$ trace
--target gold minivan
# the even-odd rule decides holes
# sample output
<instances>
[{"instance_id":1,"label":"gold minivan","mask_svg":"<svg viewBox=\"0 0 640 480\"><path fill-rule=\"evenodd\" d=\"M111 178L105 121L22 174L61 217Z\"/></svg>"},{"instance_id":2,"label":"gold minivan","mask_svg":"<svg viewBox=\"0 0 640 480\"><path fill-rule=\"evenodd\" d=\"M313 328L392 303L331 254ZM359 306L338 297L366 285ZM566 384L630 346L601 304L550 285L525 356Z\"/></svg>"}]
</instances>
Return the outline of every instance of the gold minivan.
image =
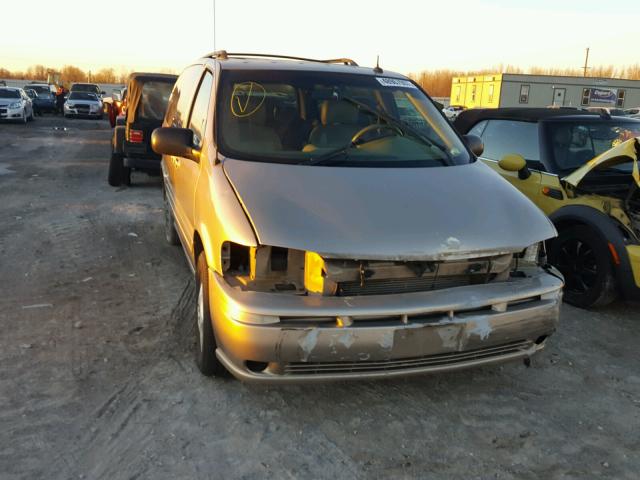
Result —
<instances>
[{"instance_id":1,"label":"gold minivan","mask_svg":"<svg viewBox=\"0 0 640 480\"><path fill-rule=\"evenodd\" d=\"M163 127L153 131L152 147L163 156L166 240L182 246L196 279L196 362L204 375L228 371L241 380L260 382L281 382L390 377L445 371L518 359L525 360L542 348L557 326L563 281L560 274L545 263L544 241L556 235L553 225L529 200L475 157L481 147L478 138L460 138L428 96L413 82L400 74L358 66L350 59L320 60L217 52L188 67L178 78L170 99Z\"/></svg>"}]
</instances>

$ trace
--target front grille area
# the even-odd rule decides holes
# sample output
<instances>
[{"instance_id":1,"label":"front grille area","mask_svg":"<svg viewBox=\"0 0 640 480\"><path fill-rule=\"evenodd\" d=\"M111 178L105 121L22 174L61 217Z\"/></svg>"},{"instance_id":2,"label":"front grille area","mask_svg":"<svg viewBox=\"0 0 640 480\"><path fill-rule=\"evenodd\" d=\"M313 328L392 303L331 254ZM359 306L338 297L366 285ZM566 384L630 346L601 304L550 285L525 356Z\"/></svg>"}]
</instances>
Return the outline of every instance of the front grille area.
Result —
<instances>
[{"instance_id":1,"label":"front grille area","mask_svg":"<svg viewBox=\"0 0 640 480\"><path fill-rule=\"evenodd\" d=\"M88 114L90 110L90 108L88 104L76 104L75 107L78 113Z\"/></svg>"},{"instance_id":2,"label":"front grille area","mask_svg":"<svg viewBox=\"0 0 640 480\"><path fill-rule=\"evenodd\" d=\"M418 292L451 288L461 286L465 286L473 284L486 283L494 278L496 275L475 275L450 275L446 276L426 275L421 277L407 278L375 279L364 280L364 285L357 281L338 282L337 296L379 295Z\"/></svg>"},{"instance_id":3,"label":"front grille area","mask_svg":"<svg viewBox=\"0 0 640 480\"><path fill-rule=\"evenodd\" d=\"M357 373L376 372L412 369L430 367L450 366L467 362L485 360L493 358L497 358L511 354L523 353L533 346L533 341L522 340L502 345L461 352L456 352L425 356L425 357L377 361L345 362L296 362L288 364L282 368L285 374L293 375L326 374Z\"/></svg>"},{"instance_id":4,"label":"front grille area","mask_svg":"<svg viewBox=\"0 0 640 480\"><path fill-rule=\"evenodd\" d=\"M0 117L6 117L7 115L7 109L5 108L0 108Z\"/></svg>"}]
</instances>

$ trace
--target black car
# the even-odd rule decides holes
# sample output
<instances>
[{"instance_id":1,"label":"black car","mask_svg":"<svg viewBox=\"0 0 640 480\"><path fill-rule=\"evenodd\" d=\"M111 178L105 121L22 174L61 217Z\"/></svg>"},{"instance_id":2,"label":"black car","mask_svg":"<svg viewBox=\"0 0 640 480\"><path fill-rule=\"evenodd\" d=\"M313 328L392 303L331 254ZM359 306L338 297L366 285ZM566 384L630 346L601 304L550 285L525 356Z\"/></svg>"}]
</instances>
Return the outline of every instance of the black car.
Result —
<instances>
[{"instance_id":1,"label":"black car","mask_svg":"<svg viewBox=\"0 0 640 480\"><path fill-rule=\"evenodd\" d=\"M29 84L24 87L24 91L32 90L38 95L34 98L32 98L34 108L34 112L40 115L45 112L56 112L56 101L55 96L52 91L50 85L46 84Z\"/></svg>"},{"instance_id":2,"label":"black car","mask_svg":"<svg viewBox=\"0 0 640 480\"><path fill-rule=\"evenodd\" d=\"M123 116L117 118L112 139L112 152L109 166L108 183L112 186L131 185L131 170L142 171L152 175L158 175L161 171L161 156L152 151L151 144L151 135L153 130L161 126L173 87L177 79L176 75L152 73L134 73L128 78L126 111Z\"/></svg>"}]
</instances>

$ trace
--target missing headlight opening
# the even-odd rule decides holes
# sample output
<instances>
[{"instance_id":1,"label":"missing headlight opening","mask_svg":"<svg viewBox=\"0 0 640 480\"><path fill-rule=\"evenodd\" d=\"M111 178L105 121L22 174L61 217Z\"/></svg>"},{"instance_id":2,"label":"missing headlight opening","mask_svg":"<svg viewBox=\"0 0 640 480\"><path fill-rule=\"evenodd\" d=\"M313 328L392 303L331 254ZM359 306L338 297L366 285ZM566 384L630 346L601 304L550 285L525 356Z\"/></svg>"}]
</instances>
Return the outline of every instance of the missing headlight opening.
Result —
<instances>
[{"instance_id":1,"label":"missing headlight opening","mask_svg":"<svg viewBox=\"0 0 640 480\"><path fill-rule=\"evenodd\" d=\"M231 266L225 269L225 278L230 285L246 290L304 295L343 296L378 295L419 292L495 282L508 281L516 262L512 254L499 255L450 261L414 261L352 260L325 258L316 253L267 246L247 247L231 244L225 251L230 253L224 264Z\"/></svg>"}]
</instances>

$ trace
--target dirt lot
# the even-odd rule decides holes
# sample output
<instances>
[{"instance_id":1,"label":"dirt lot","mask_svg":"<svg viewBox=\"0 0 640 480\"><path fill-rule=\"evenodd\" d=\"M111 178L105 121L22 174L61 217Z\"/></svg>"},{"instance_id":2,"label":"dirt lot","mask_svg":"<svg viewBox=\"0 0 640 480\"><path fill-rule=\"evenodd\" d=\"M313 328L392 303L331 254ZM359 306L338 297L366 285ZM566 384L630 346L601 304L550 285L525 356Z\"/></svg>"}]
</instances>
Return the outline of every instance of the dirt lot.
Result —
<instances>
[{"instance_id":1,"label":"dirt lot","mask_svg":"<svg viewBox=\"0 0 640 480\"><path fill-rule=\"evenodd\" d=\"M452 374L393 381L330 384L319 386L259 387L231 380L203 378L196 370L190 354L192 332L181 320L192 304L191 276L180 249L166 245L162 236L160 179L134 174L135 187L112 189L106 183L110 130L106 122L43 117L28 126L0 124L0 479L14 479L353 478L568 479L600 478L637 479L640 471L640 316L636 307L619 303L595 313L564 307L560 329L529 369L519 363Z\"/></svg>"}]
</instances>

